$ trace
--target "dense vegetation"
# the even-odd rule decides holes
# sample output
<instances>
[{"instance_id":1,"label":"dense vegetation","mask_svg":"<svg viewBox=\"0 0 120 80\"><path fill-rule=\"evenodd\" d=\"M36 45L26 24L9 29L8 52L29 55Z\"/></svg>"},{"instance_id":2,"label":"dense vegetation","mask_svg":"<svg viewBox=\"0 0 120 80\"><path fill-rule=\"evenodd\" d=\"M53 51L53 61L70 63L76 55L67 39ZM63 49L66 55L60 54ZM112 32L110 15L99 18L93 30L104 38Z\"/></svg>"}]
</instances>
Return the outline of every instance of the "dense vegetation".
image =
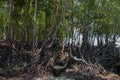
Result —
<instances>
[{"instance_id":1,"label":"dense vegetation","mask_svg":"<svg viewBox=\"0 0 120 80\"><path fill-rule=\"evenodd\" d=\"M117 41L118 41L120 34L120 14L119 16L120 10L120 4L119 0L0 0L0 64L0 76L7 76L15 72L17 73L21 71L21 73L29 72L34 73L41 74L47 71L56 75L62 74L60 73L65 71L65 70L73 65L82 66L83 64L92 71L94 69L98 70L100 75L106 72L105 70L111 71L120 74L119 69L120 71L120 48ZM101 73L101 66L105 68ZM77 79L82 79L81 77ZM80 73L78 69L79 75ZM92 72L96 73L95 71Z\"/></svg>"}]
</instances>

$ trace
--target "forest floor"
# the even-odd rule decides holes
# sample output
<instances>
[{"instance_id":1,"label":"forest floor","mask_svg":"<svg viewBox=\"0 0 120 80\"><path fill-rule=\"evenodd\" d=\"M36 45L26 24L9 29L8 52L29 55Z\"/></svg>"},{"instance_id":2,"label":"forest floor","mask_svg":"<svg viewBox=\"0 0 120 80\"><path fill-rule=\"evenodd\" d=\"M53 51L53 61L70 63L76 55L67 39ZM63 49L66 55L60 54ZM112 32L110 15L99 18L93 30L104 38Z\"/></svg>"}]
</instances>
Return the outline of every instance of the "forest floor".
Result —
<instances>
[{"instance_id":1,"label":"forest floor","mask_svg":"<svg viewBox=\"0 0 120 80\"><path fill-rule=\"evenodd\" d=\"M116 50L116 54L113 54L112 45L106 45L101 48L97 47L89 47L85 50L90 49L85 57L88 57L84 60L83 58L76 58L79 56L79 47L74 48L70 47L68 50L70 49L71 50L67 52L67 50L65 51L64 52L62 48L57 48L61 50L59 52L59 50L54 52L54 51L51 50L54 48L56 49L53 50L57 50L53 45L52 49L44 49L43 50L40 55L38 61L32 63L32 61L35 61L31 55L30 54L31 46L28 44L20 48L23 48L19 50L19 46L15 46L1 45L0 48L0 80L120 80L120 53L117 47L113 49ZM60 68L61 66L60 66L56 68L56 64L62 65L64 68ZM100 62L97 62L98 60ZM66 65L65 67L63 66ZM30 51L29 49L30 47ZM68 55L69 53L69 57ZM73 55L74 53L74 57ZM76 55L77 57L75 57ZM88 58L89 58L88 60L87 59ZM91 62L92 60L93 62ZM94 62L95 60L96 62ZM66 64L67 62L67 66ZM89 60L90 59L90 62ZM93 63L95 64L92 64Z\"/></svg>"},{"instance_id":2,"label":"forest floor","mask_svg":"<svg viewBox=\"0 0 120 80\"><path fill-rule=\"evenodd\" d=\"M38 71L36 75L36 73L30 73L29 71L27 72L19 72L21 73L17 72L14 72L14 71L10 73L6 76L0 76L0 80L120 80L120 75L116 74L115 73L106 71L105 69L101 67L102 68L97 68L97 67L94 69L89 67L77 65L78 64L75 64L71 66L64 70L61 74L57 75L54 75L53 73L45 71ZM12 74L14 75L9 75Z\"/></svg>"}]
</instances>

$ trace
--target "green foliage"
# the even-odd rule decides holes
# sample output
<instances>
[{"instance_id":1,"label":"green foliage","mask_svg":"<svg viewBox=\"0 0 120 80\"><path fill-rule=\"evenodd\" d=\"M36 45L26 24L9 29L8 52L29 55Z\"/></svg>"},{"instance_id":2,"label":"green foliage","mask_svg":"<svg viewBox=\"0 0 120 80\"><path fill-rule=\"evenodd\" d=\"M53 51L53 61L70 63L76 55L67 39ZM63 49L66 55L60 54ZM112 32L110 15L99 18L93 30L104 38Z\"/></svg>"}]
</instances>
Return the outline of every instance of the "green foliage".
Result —
<instances>
[{"instance_id":1,"label":"green foliage","mask_svg":"<svg viewBox=\"0 0 120 80\"><path fill-rule=\"evenodd\" d=\"M119 28L120 22L119 24L120 18L120 14L119 16L120 10L120 5L119 0L68 0L65 4L64 0L38 0L37 13L37 33L38 39L44 39L47 33L47 29L50 29L53 17L56 13L56 5L61 4L58 6L60 6L59 8L57 17L55 21L54 28L51 35L55 32L54 31L58 25L62 16L64 16L64 19L62 19L62 25L59 31L59 38L62 39L66 36L65 28L68 27L68 29L71 34L71 27L75 27L80 28L81 31L83 29L84 15L85 15L84 13L88 8L88 26L89 32L95 35L98 35L98 33L109 35L107 34L113 34L113 30L115 22L114 20L117 15L117 25L118 34L120 31L120 26ZM33 24L34 8L34 0L14 0L13 4L14 6L14 8L12 14L12 24L14 33L18 35L17 38L22 38L21 32L23 32L28 25L29 29L29 39L32 39ZM0 3L0 29L4 28L2 27L7 27L8 23L9 11L9 5L10 1L8 0L1 0ZM64 15L62 15L63 9L65 9L65 11ZM3 32L0 32L1 33Z\"/></svg>"}]
</instances>

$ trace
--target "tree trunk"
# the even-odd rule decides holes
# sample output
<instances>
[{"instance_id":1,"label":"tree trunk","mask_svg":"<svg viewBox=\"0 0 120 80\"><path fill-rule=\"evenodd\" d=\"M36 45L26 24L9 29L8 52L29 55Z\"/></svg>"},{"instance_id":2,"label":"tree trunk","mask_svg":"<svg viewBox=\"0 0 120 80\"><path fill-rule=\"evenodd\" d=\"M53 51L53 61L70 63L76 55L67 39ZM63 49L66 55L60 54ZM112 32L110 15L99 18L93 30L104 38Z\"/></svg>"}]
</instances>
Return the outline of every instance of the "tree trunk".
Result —
<instances>
[{"instance_id":1,"label":"tree trunk","mask_svg":"<svg viewBox=\"0 0 120 80\"><path fill-rule=\"evenodd\" d=\"M33 53L31 54L32 58L31 59L31 63L33 63L36 59L36 45L37 47L36 42L37 44L36 35L36 30L37 32L36 23L36 17L37 5L37 0L35 0L34 15L34 21L33 34Z\"/></svg>"},{"instance_id":2,"label":"tree trunk","mask_svg":"<svg viewBox=\"0 0 120 80\"><path fill-rule=\"evenodd\" d=\"M45 20L46 32L45 34L47 35L48 31L48 19L47 16L48 18L47 14L47 10L48 6L47 8L48 4L46 4L45 9Z\"/></svg>"},{"instance_id":3,"label":"tree trunk","mask_svg":"<svg viewBox=\"0 0 120 80\"><path fill-rule=\"evenodd\" d=\"M114 25L113 32L113 44L115 45L116 40L117 28L117 19L115 17L114 21Z\"/></svg>"},{"instance_id":4,"label":"tree trunk","mask_svg":"<svg viewBox=\"0 0 120 80\"><path fill-rule=\"evenodd\" d=\"M84 54L86 50L85 51L88 41L88 7L86 3L85 8L84 16L83 29L83 37L82 42L83 40L82 45L82 50ZM85 2L86 2L86 1L85 0Z\"/></svg>"},{"instance_id":5,"label":"tree trunk","mask_svg":"<svg viewBox=\"0 0 120 80\"><path fill-rule=\"evenodd\" d=\"M37 41L36 40L36 33L37 29L36 24L36 17L37 5L37 0L35 0L35 5L34 18L34 22L33 35L33 48L35 48L37 46L35 45Z\"/></svg>"},{"instance_id":6,"label":"tree trunk","mask_svg":"<svg viewBox=\"0 0 120 80\"><path fill-rule=\"evenodd\" d=\"M115 49L116 45L115 47L116 40L117 30L117 22L118 24L117 16L115 14L114 22L113 35L113 43L112 50L113 48L112 52L113 50L113 54L116 54L116 47Z\"/></svg>"},{"instance_id":7,"label":"tree trunk","mask_svg":"<svg viewBox=\"0 0 120 80\"><path fill-rule=\"evenodd\" d=\"M8 26L7 39L11 39L12 41L12 22L11 19L12 21L12 17L13 5L13 0L10 0L9 11Z\"/></svg>"},{"instance_id":8,"label":"tree trunk","mask_svg":"<svg viewBox=\"0 0 120 80\"><path fill-rule=\"evenodd\" d=\"M28 22L27 24L28 17L30 6L30 1L27 2L26 12L24 20L24 26L23 24L24 28L24 41L27 41L28 39Z\"/></svg>"}]
</instances>

